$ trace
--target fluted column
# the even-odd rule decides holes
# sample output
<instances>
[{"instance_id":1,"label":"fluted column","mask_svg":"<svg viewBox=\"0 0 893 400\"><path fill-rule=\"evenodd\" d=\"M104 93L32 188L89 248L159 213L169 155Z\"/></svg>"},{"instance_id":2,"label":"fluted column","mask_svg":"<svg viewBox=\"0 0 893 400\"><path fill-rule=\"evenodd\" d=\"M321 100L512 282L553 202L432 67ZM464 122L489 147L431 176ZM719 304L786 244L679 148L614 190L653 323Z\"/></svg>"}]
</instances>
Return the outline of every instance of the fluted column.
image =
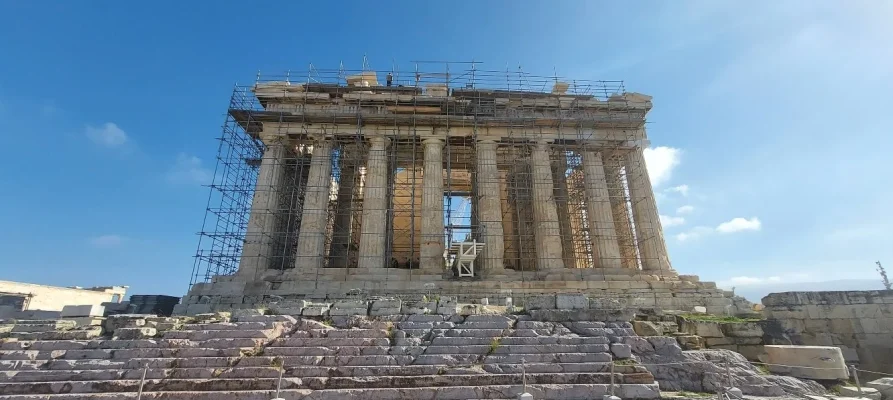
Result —
<instances>
[{"instance_id":1,"label":"fluted column","mask_svg":"<svg viewBox=\"0 0 893 400\"><path fill-rule=\"evenodd\" d=\"M443 140L430 138L423 141L424 151L424 163L422 199L421 238L421 268L436 273L442 272L444 265L444 194L443 171Z\"/></svg>"},{"instance_id":2,"label":"fluted column","mask_svg":"<svg viewBox=\"0 0 893 400\"><path fill-rule=\"evenodd\" d=\"M333 226L332 242L330 248L330 259L329 266L335 268L343 268L348 266L348 256L350 252L353 196L355 187L356 175L356 166L349 163L348 150L348 146L343 146L341 150L339 165L340 169L335 215Z\"/></svg>"},{"instance_id":3,"label":"fluted column","mask_svg":"<svg viewBox=\"0 0 893 400\"><path fill-rule=\"evenodd\" d=\"M387 240L388 172L387 148L390 140L382 136L372 136L370 140L366 169L366 177L363 192L363 206L358 261L358 268L384 268Z\"/></svg>"},{"instance_id":4,"label":"fluted column","mask_svg":"<svg viewBox=\"0 0 893 400\"><path fill-rule=\"evenodd\" d=\"M325 237L328 219L328 204L332 182L332 141L327 139L322 139L315 142L313 147L301 216L301 224L297 244L297 253L295 259L295 268L302 272L311 272L315 273L317 268L322 268L325 254Z\"/></svg>"},{"instance_id":5,"label":"fluted column","mask_svg":"<svg viewBox=\"0 0 893 400\"><path fill-rule=\"evenodd\" d=\"M639 147L627 155L626 160L627 175L639 252L644 270L667 270L671 269L667 251L652 186L648 174L643 153L643 149Z\"/></svg>"},{"instance_id":6,"label":"fluted column","mask_svg":"<svg viewBox=\"0 0 893 400\"><path fill-rule=\"evenodd\" d=\"M567 157L565 151L559 149L556 153L554 167L552 169L554 188L554 197L559 224L560 239L562 244L562 251L565 268L576 268L574 248L573 234L571 226L569 204L568 199L569 195L566 175L568 167Z\"/></svg>"},{"instance_id":7,"label":"fluted column","mask_svg":"<svg viewBox=\"0 0 893 400\"><path fill-rule=\"evenodd\" d=\"M518 238L515 230L516 220L516 214L514 210L516 203L512 201L512 197L510 193L510 182L509 171L505 170L500 170L499 175L501 215L504 239L504 266L516 269L519 269L518 264L519 255L517 246Z\"/></svg>"},{"instance_id":8,"label":"fluted column","mask_svg":"<svg viewBox=\"0 0 893 400\"><path fill-rule=\"evenodd\" d=\"M481 271L481 275L485 276L496 273L500 273L504 268L503 260L504 256L504 237L501 208L499 180L500 176L497 169L497 143L492 140L477 141L475 148L476 152L477 216L481 241L485 243L483 254L479 256Z\"/></svg>"},{"instance_id":9,"label":"fluted column","mask_svg":"<svg viewBox=\"0 0 893 400\"><path fill-rule=\"evenodd\" d=\"M624 183L623 163L618 160L623 156L606 152L601 152L603 161L610 203L621 256L621 264L623 268L638 269L637 251L632 230L631 216L628 207L627 187Z\"/></svg>"},{"instance_id":10,"label":"fluted column","mask_svg":"<svg viewBox=\"0 0 893 400\"><path fill-rule=\"evenodd\" d=\"M584 176L585 200L590 232L590 239L592 243L593 260L598 268L622 268L621 258L609 196L603 162L601 153L588 150L582 153L582 163Z\"/></svg>"},{"instance_id":11,"label":"fluted column","mask_svg":"<svg viewBox=\"0 0 893 400\"><path fill-rule=\"evenodd\" d=\"M554 188L549 157L549 145L545 142L539 142L532 148L531 157L532 182L535 244L538 270L549 270L565 268L564 262L562 258L562 247L558 215L554 198Z\"/></svg>"},{"instance_id":12,"label":"fluted column","mask_svg":"<svg viewBox=\"0 0 893 400\"><path fill-rule=\"evenodd\" d=\"M273 244L277 220L276 212L279 207L279 195L284 168L284 159L286 152L284 144L276 140L267 144L260 165L242 251L237 274L246 277L255 277L260 272L267 269Z\"/></svg>"}]
</instances>

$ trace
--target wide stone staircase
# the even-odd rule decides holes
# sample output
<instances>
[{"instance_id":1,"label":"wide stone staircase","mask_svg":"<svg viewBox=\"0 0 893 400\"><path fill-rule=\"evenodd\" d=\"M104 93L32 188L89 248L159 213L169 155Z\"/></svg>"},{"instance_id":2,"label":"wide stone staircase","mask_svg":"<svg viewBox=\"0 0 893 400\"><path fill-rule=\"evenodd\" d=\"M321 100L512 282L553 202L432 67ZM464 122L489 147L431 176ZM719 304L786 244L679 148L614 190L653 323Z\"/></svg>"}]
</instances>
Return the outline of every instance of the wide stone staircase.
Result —
<instances>
[{"instance_id":1,"label":"wide stone staircase","mask_svg":"<svg viewBox=\"0 0 893 400\"><path fill-rule=\"evenodd\" d=\"M136 399L142 383L142 399L213 400L270 400L279 389L279 397L290 400L411 399L465 400L472 399L514 399L525 389L537 399L596 399L609 392L613 381L615 394L624 399L658 399L659 391L653 376L630 359L630 348L622 338L636 335L628 322L545 322L531 320L530 316L483 315L453 316L419 314L375 317L338 317L336 321L276 315L239 316L232 322L219 321L189 324L148 339L51 340L21 340L3 343L0 349L0 400L73 399Z\"/></svg>"}]
</instances>

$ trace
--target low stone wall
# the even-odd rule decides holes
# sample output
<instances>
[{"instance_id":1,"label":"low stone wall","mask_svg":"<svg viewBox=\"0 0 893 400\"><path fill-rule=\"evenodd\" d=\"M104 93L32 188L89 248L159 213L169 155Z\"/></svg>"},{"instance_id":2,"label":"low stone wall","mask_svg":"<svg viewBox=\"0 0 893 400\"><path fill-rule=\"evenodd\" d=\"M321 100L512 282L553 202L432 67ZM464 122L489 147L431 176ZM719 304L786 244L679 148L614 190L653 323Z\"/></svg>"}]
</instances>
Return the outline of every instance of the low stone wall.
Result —
<instances>
[{"instance_id":1,"label":"low stone wall","mask_svg":"<svg viewBox=\"0 0 893 400\"><path fill-rule=\"evenodd\" d=\"M840 347L847 361L857 363L864 369L893 374L893 291L838 291L836 292L796 292L774 293L763 298L764 314L768 320L765 329L767 340L771 340L774 344L787 344Z\"/></svg>"}]
</instances>

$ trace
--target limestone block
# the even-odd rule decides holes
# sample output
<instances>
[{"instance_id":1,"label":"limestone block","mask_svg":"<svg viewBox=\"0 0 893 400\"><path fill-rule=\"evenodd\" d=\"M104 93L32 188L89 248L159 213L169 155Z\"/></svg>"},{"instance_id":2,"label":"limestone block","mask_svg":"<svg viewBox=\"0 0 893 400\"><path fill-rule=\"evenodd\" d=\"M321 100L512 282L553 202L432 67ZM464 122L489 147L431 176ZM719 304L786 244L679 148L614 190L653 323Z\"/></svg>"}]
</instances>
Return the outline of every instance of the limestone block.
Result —
<instances>
[{"instance_id":1,"label":"limestone block","mask_svg":"<svg viewBox=\"0 0 893 400\"><path fill-rule=\"evenodd\" d=\"M735 344L734 338L722 337L724 338L705 338L706 345L708 348L712 348L720 346L727 345Z\"/></svg>"},{"instance_id":2,"label":"limestone block","mask_svg":"<svg viewBox=\"0 0 893 400\"><path fill-rule=\"evenodd\" d=\"M707 312L707 308L703 306L696 306L691 310L695 313L700 314L706 314Z\"/></svg>"},{"instance_id":3,"label":"limestone block","mask_svg":"<svg viewBox=\"0 0 893 400\"><path fill-rule=\"evenodd\" d=\"M437 308L437 302L413 301L408 301L403 303L402 308L402 314L414 315L421 314L428 314L435 313Z\"/></svg>"},{"instance_id":4,"label":"limestone block","mask_svg":"<svg viewBox=\"0 0 893 400\"><path fill-rule=\"evenodd\" d=\"M617 309L626 307L628 302L624 299L610 298L604 298L594 297L590 299L590 304L589 308L594 309Z\"/></svg>"},{"instance_id":5,"label":"limestone block","mask_svg":"<svg viewBox=\"0 0 893 400\"><path fill-rule=\"evenodd\" d=\"M321 317L328 316L330 311L331 305L330 303L312 303L307 306L303 308L302 316Z\"/></svg>"},{"instance_id":6,"label":"limestone block","mask_svg":"<svg viewBox=\"0 0 893 400\"><path fill-rule=\"evenodd\" d=\"M369 313L370 317L371 316L397 315L401 313L402 306L402 302L400 299L390 298L385 299L377 299L372 302Z\"/></svg>"},{"instance_id":7,"label":"limestone block","mask_svg":"<svg viewBox=\"0 0 893 400\"><path fill-rule=\"evenodd\" d=\"M205 313L197 314L194 316L197 323L204 323L225 322L229 322L231 318L231 312L217 311L219 312Z\"/></svg>"},{"instance_id":8,"label":"limestone block","mask_svg":"<svg viewBox=\"0 0 893 400\"><path fill-rule=\"evenodd\" d=\"M65 305L61 312L61 317L101 317L104 315L105 307L100 305Z\"/></svg>"},{"instance_id":9,"label":"limestone block","mask_svg":"<svg viewBox=\"0 0 893 400\"><path fill-rule=\"evenodd\" d=\"M114 315L107 317L103 326L106 332L113 332L120 328L131 328L142 327L146 325L146 315L138 314L121 314L117 315Z\"/></svg>"},{"instance_id":10,"label":"limestone block","mask_svg":"<svg viewBox=\"0 0 893 400\"><path fill-rule=\"evenodd\" d=\"M249 309L236 309L231 311L231 316L234 320L239 321L243 317L248 317L264 315L264 311L260 309L251 308Z\"/></svg>"},{"instance_id":11,"label":"limestone block","mask_svg":"<svg viewBox=\"0 0 893 400\"><path fill-rule=\"evenodd\" d=\"M762 327L758 323L750 322L748 323L724 323L721 328L725 336L747 338L762 338L764 333Z\"/></svg>"},{"instance_id":12,"label":"limestone block","mask_svg":"<svg viewBox=\"0 0 893 400\"><path fill-rule=\"evenodd\" d=\"M633 327L636 333L640 336L661 336L663 333L659 327L654 323L647 321L633 321Z\"/></svg>"},{"instance_id":13,"label":"limestone block","mask_svg":"<svg viewBox=\"0 0 893 400\"><path fill-rule=\"evenodd\" d=\"M773 373L809 379L825 379L830 380L839 379L846 380L849 376L841 350L837 347L784 345L767 345L763 347L766 352L765 362L769 364L768 368Z\"/></svg>"},{"instance_id":14,"label":"limestone block","mask_svg":"<svg viewBox=\"0 0 893 400\"><path fill-rule=\"evenodd\" d=\"M148 327L142 327L138 328L120 328L115 331L114 335L116 339L124 340L128 340L150 338L154 337L157 333L156 328Z\"/></svg>"},{"instance_id":15,"label":"limestone block","mask_svg":"<svg viewBox=\"0 0 893 400\"><path fill-rule=\"evenodd\" d=\"M445 297L438 300L436 314L443 315L455 315L458 311L458 300L454 297Z\"/></svg>"},{"instance_id":16,"label":"limestone block","mask_svg":"<svg viewBox=\"0 0 893 400\"><path fill-rule=\"evenodd\" d=\"M680 328L681 331L687 333L696 335L707 338L720 338L725 336L720 323L703 321L687 320L683 320L682 326Z\"/></svg>"},{"instance_id":17,"label":"limestone block","mask_svg":"<svg viewBox=\"0 0 893 400\"><path fill-rule=\"evenodd\" d=\"M745 345L739 344L737 347L737 352L744 356L747 359L751 361L759 361L765 353L764 345Z\"/></svg>"},{"instance_id":18,"label":"limestone block","mask_svg":"<svg viewBox=\"0 0 893 400\"><path fill-rule=\"evenodd\" d=\"M867 382L864 386L878 390L882 396L883 400L889 400L893 399L893 377L885 377L873 381Z\"/></svg>"},{"instance_id":19,"label":"limestone block","mask_svg":"<svg viewBox=\"0 0 893 400\"><path fill-rule=\"evenodd\" d=\"M329 315L334 316L354 316L352 315L364 316L368 315L369 303L363 300L337 300L332 306L329 311Z\"/></svg>"},{"instance_id":20,"label":"limestone block","mask_svg":"<svg viewBox=\"0 0 893 400\"><path fill-rule=\"evenodd\" d=\"M677 341L682 349L687 350L697 350L701 349L705 347L705 343L703 338L699 336L695 335L690 335L686 336L676 336Z\"/></svg>"},{"instance_id":21,"label":"limestone block","mask_svg":"<svg viewBox=\"0 0 893 400\"><path fill-rule=\"evenodd\" d=\"M531 319L536 321L559 322L594 321L628 321L632 319L634 312L628 309L610 310L599 309L577 310L551 310L541 309L530 311Z\"/></svg>"},{"instance_id":22,"label":"limestone block","mask_svg":"<svg viewBox=\"0 0 893 400\"><path fill-rule=\"evenodd\" d=\"M93 326L100 326L104 324L105 318L101 317L71 317L67 319L75 322L78 327Z\"/></svg>"},{"instance_id":23,"label":"limestone block","mask_svg":"<svg viewBox=\"0 0 893 400\"><path fill-rule=\"evenodd\" d=\"M186 315L192 316L209 313L212 311L212 304L188 304L185 311Z\"/></svg>"},{"instance_id":24,"label":"limestone block","mask_svg":"<svg viewBox=\"0 0 893 400\"><path fill-rule=\"evenodd\" d=\"M525 310L532 310L553 309L557 308L556 297L555 295L542 295L529 297L525 300Z\"/></svg>"},{"instance_id":25,"label":"limestone block","mask_svg":"<svg viewBox=\"0 0 893 400\"><path fill-rule=\"evenodd\" d=\"M625 359L631 357L631 346L627 344L617 343L612 343L610 346L611 353L613 354L615 358Z\"/></svg>"},{"instance_id":26,"label":"limestone block","mask_svg":"<svg viewBox=\"0 0 893 400\"><path fill-rule=\"evenodd\" d=\"M556 294L556 309L588 309L590 305L589 304L589 299L585 295L581 294Z\"/></svg>"},{"instance_id":27,"label":"limestone block","mask_svg":"<svg viewBox=\"0 0 893 400\"><path fill-rule=\"evenodd\" d=\"M839 392L840 396L856 398L862 398L874 400L881 400L882 396L879 390L874 388L868 387L862 387L860 392L859 388L852 386L839 386Z\"/></svg>"}]
</instances>

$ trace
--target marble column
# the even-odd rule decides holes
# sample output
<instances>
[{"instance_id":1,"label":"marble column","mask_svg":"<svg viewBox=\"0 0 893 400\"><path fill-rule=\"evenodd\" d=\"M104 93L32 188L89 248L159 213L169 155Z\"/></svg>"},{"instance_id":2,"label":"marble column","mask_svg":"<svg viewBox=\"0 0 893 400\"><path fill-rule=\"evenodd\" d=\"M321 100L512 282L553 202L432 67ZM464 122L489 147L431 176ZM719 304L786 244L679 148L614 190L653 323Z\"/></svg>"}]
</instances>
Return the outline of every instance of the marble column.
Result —
<instances>
[{"instance_id":1,"label":"marble column","mask_svg":"<svg viewBox=\"0 0 893 400\"><path fill-rule=\"evenodd\" d=\"M545 142L538 142L531 150L531 179L536 257L538 270L551 270L564 268L560 230L558 215L554 198L554 186L552 177L551 164L549 158L549 144Z\"/></svg>"},{"instance_id":2,"label":"marble column","mask_svg":"<svg viewBox=\"0 0 893 400\"><path fill-rule=\"evenodd\" d=\"M316 273L317 268L322 268L325 254L325 238L328 222L328 205L332 182L332 140L323 139L314 142L312 151L308 176L306 183L305 195L301 215L301 225L297 242L297 253L295 259L295 267L298 271Z\"/></svg>"},{"instance_id":3,"label":"marble column","mask_svg":"<svg viewBox=\"0 0 893 400\"><path fill-rule=\"evenodd\" d=\"M555 152L555 161L552 170L554 186L554 193L553 197L555 202L559 225L560 238L562 246L563 261L566 268L576 268L573 234L571 225L568 199L569 195L567 181L567 173L568 165L566 152L560 149Z\"/></svg>"},{"instance_id":4,"label":"marble column","mask_svg":"<svg viewBox=\"0 0 893 400\"><path fill-rule=\"evenodd\" d=\"M443 141L435 138L430 138L423 141L424 153L424 163L422 197L421 234L421 268L427 272L440 273L444 270L444 193L443 170Z\"/></svg>"},{"instance_id":5,"label":"marble column","mask_svg":"<svg viewBox=\"0 0 893 400\"><path fill-rule=\"evenodd\" d=\"M622 268L621 258L607 184L602 157L601 153L587 150L582 152L582 164L584 176L585 200L591 240L593 261L598 268Z\"/></svg>"},{"instance_id":6,"label":"marble column","mask_svg":"<svg viewBox=\"0 0 893 400\"><path fill-rule=\"evenodd\" d=\"M627 196L623 176L622 164L619 160L620 156L610 152L601 152L604 165L607 186L614 224L621 256L621 264L623 268L638 269L637 251L632 230L631 216L628 207Z\"/></svg>"},{"instance_id":7,"label":"marble column","mask_svg":"<svg viewBox=\"0 0 893 400\"><path fill-rule=\"evenodd\" d=\"M500 199L504 240L504 266L511 267L515 269L519 269L518 261L519 257L517 245L518 241L518 236L515 229L516 221L516 213L514 209L517 203L512 201L512 197L510 193L510 180L509 171L499 170Z\"/></svg>"},{"instance_id":8,"label":"marble column","mask_svg":"<svg viewBox=\"0 0 893 400\"><path fill-rule=\"evenodd\" d=\"M363 205L358 258L358 267L370 269L385 267L385 261L387 242L387 207L389 203L388 194L388 180L389 170L388 165L387 150L390 139L383 136L373 136L369 139L370 143L366 167L366 178L363 193Z\"/></svg>"},{"instance_id":9,"label":"marble column","mask_svg":"<svg viewBox=\"0 0 893 400\"><path fill-rule=\"evenodd\" d=\"M356 168L348 154L353 152L353 148L349 150L347 145L342 146L339 163L340 169L335 215L333 226L332 242L330 248L330 259L329 266L335 268L344 268L349 266L348 257L350 250L353 209L352 209L356 177Z\"/></svg>"},{"instance_id":10,"label":"marble column","mask_svg":"<svg viewBox=\"0 0 893 400\"><path fill-rule=\"evenodd\" d=\"M640 147L629 153L626 158L627 177L631 199L637 242L643 270L667 270L671 269L667 251L652 186L648 175L642 147Z\"/></svg>"},{"instance_id":11,"label":"marble column","mask_svg":"<svg viewBox=\"0 0 893 400\"><path fill-rule=\"evenodd\" d=\"M497 143L492 140L483 140L477 142L475 146L476 154L476 214L479 226L479 236L485 244L483 254L478 257L481 275L485 277L489 275L501 273L504 268L504 237L501 206L499 180L500 176L497 167Z\"/></svg>"},{"instance_id":12,"label":"marble column","mask_svg":"<svg viewBox=\"0 0 893 400\"><path fill-rule=\"evenodd\" d=\"M284 168L286 150L284 144L277 139L275 139L267 144L261 160L250 213L237 275L246 277L253 278L268 268L270 253L274 243L277 220L276 213L279 207L279 195Z\"/></svg>"}]
</instances>

